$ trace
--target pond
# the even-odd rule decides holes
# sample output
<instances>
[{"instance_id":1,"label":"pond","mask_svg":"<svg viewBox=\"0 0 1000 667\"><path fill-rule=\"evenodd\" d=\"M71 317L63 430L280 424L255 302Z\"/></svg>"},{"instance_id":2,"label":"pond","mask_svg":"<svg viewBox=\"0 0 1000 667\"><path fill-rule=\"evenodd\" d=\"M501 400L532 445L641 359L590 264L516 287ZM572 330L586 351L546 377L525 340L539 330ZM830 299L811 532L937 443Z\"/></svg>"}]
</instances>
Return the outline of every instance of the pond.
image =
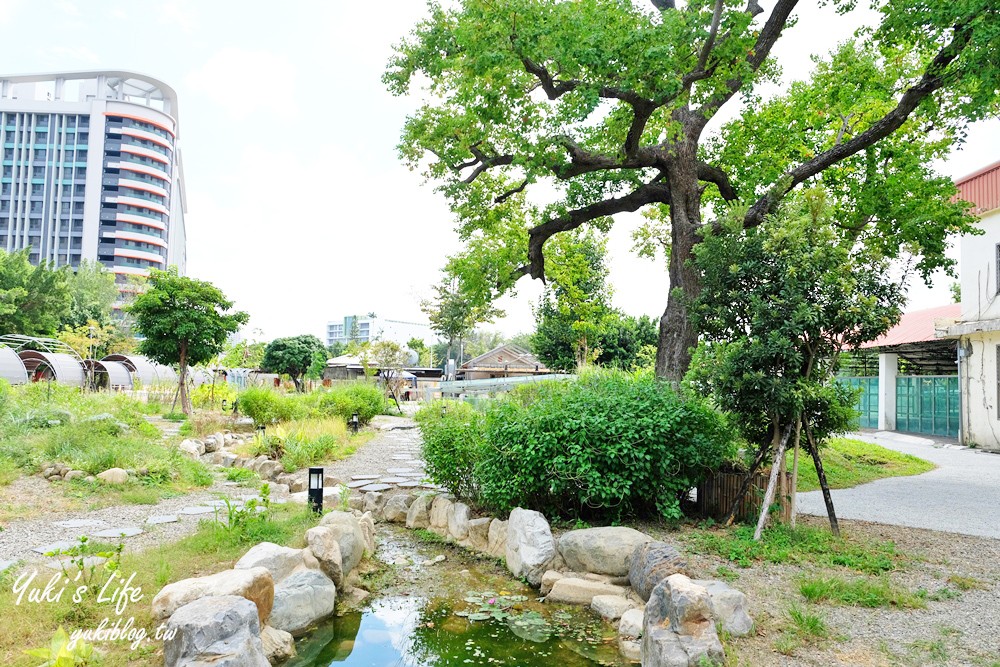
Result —
<instances>
[{"instance_id":1,"label":"pond","mask_svg":"<svg viewBox=\"0 0 1000 667\"><path fill-rule=\"evenodd\" d=\"M502 620L492 618L474 621L463 615L469 613L469 604L450 600L403 596L379 598L363 610L336 617L297 644L298 657L287 663L288 667L327 667L335 665L362 667L462 667L469 665L505 665L513 667L628 665L618 652L616 645L602 629L601 624L562 610L545 615L535 611L513 612L510 617Z\"/></svg>"}]
</instances>

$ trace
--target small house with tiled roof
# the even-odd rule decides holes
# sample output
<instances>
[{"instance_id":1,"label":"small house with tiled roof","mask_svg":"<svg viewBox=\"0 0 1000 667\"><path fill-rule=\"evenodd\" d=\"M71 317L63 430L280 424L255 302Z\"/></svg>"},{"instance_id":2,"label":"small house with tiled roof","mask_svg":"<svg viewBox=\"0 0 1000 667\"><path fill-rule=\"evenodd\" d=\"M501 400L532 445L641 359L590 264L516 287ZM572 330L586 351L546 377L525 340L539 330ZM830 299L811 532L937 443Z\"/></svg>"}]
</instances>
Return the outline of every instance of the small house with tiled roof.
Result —
<instances>
[{"instance_id":1,"label":"small house with tiled roof","mask_svg":"<svg viewBox=\"0 0 1000 667\"><path fill-rule=\"evenodd\" d=\"M508 343L495 348L464 363L459 370L460 379L471 380L540 375L552 373L540 360L528 351L516 345Z\"/></svg>"}]
</instances>

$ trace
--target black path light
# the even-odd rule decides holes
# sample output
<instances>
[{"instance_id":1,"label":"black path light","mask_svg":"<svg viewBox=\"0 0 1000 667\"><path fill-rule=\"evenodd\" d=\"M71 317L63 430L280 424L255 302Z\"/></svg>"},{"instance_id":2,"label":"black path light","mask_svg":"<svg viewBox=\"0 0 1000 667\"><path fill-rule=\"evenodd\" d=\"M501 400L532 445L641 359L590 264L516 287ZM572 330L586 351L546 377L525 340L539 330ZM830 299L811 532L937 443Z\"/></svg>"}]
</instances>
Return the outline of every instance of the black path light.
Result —
<instances>
[{"instance_id":1,"label":"black path light","mask_svg":"<svg viewBox=\"0 0 1000 667\"><path fill-rule=\"evenodd\" d=\"M227 409L227 399L223 398L221 402L221 408L224 413Z\"/></svg>"},{"instance_id":2,"label":"black path light","mask_svg":"<svg viewBox=\"0 0 1000 667\"><path fill-rule=\"evenodd\" d=\"M257 426L257 430L259 437L263 440L264 440L266 436L266 425L264 424L260 424Z\"/></svg>"},{"instance_id":3,"label":"black path light","mask_svg":"<svg viewBox=\"0 0 1000 667\"><path fill-rule=\"evenodd\" d=\"M359 413L355 412L352 416L350 420L350 427L353 433L358 433L360 425Z\"/></svg>"},{"instance_id":4,"label":"black path light","mask_svg":"<svg viewBox=\"0 0 1000 667\"><path fill-rule=\"evenodd\" d=\"M324 469L320 467L311 467L309 471L308 496L312 511L320 515L323 509L324 481Z\"/></svg>"}]
</instances>

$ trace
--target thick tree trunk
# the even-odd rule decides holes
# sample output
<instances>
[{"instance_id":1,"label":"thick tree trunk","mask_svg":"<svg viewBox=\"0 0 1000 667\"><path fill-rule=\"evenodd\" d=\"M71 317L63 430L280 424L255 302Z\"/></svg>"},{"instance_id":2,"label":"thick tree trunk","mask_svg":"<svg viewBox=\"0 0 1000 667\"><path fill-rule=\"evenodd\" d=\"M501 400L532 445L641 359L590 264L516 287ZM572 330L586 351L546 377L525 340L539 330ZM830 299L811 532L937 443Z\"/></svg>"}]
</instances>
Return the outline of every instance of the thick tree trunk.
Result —
<instances>
[{"instance_id":1,"label":"thick tree trunk","mask_svg":"<svg viewBox=\"0 0 1000 667\"><path fill-rule=\"evenodd\" d=\"M187 385L187 352L186 345L182 344L180 349L179 364L179 389L182 412L186 415L190 416L193 411Z\"/></svg>"},{"instance_id":2,"label":"thick tree trunk","mask_svg":"<svg viewBox=\"0 0 1000 667\"><path fill-rule=\"evenodd\" d=\"M678 384L682 380L690 365L692 349L698 344L698 332L688 317L687 303L698 295L700 288L699 274L691 264L693 257L692 251L699 239L698 230L701 224L701 192L697 175L697 147L695 140L683 146L667 173L670 190L671 246L669 261L670 290L666 308L661 318L655 371L657 376Z\"/></svg>"}]
</instances>

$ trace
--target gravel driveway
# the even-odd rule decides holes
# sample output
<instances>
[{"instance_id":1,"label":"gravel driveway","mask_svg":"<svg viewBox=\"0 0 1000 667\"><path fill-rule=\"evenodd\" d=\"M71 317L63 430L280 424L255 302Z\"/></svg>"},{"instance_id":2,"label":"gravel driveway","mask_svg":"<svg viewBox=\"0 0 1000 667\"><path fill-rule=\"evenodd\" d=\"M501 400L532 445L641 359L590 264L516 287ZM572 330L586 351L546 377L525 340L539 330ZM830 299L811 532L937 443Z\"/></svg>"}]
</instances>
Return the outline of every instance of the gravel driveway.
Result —
<instances>
[{"instance_id":1,"label":"gravel driveway","mask_svg":"<svg viewBox=\"0 0 1000 667\"><path fill-rule=\"evenodd\" d=\"M849 489L833 490L832 497L838 517L1000 539L1000 455L962 447L953 440L922 437L886 431L851 434L852 437L928 460L938 466L935 470L916 476L887 478ZM819 491L798 494L798 511L802 514L825 516L825 507Z\"/></svg>"}]
</instances>

